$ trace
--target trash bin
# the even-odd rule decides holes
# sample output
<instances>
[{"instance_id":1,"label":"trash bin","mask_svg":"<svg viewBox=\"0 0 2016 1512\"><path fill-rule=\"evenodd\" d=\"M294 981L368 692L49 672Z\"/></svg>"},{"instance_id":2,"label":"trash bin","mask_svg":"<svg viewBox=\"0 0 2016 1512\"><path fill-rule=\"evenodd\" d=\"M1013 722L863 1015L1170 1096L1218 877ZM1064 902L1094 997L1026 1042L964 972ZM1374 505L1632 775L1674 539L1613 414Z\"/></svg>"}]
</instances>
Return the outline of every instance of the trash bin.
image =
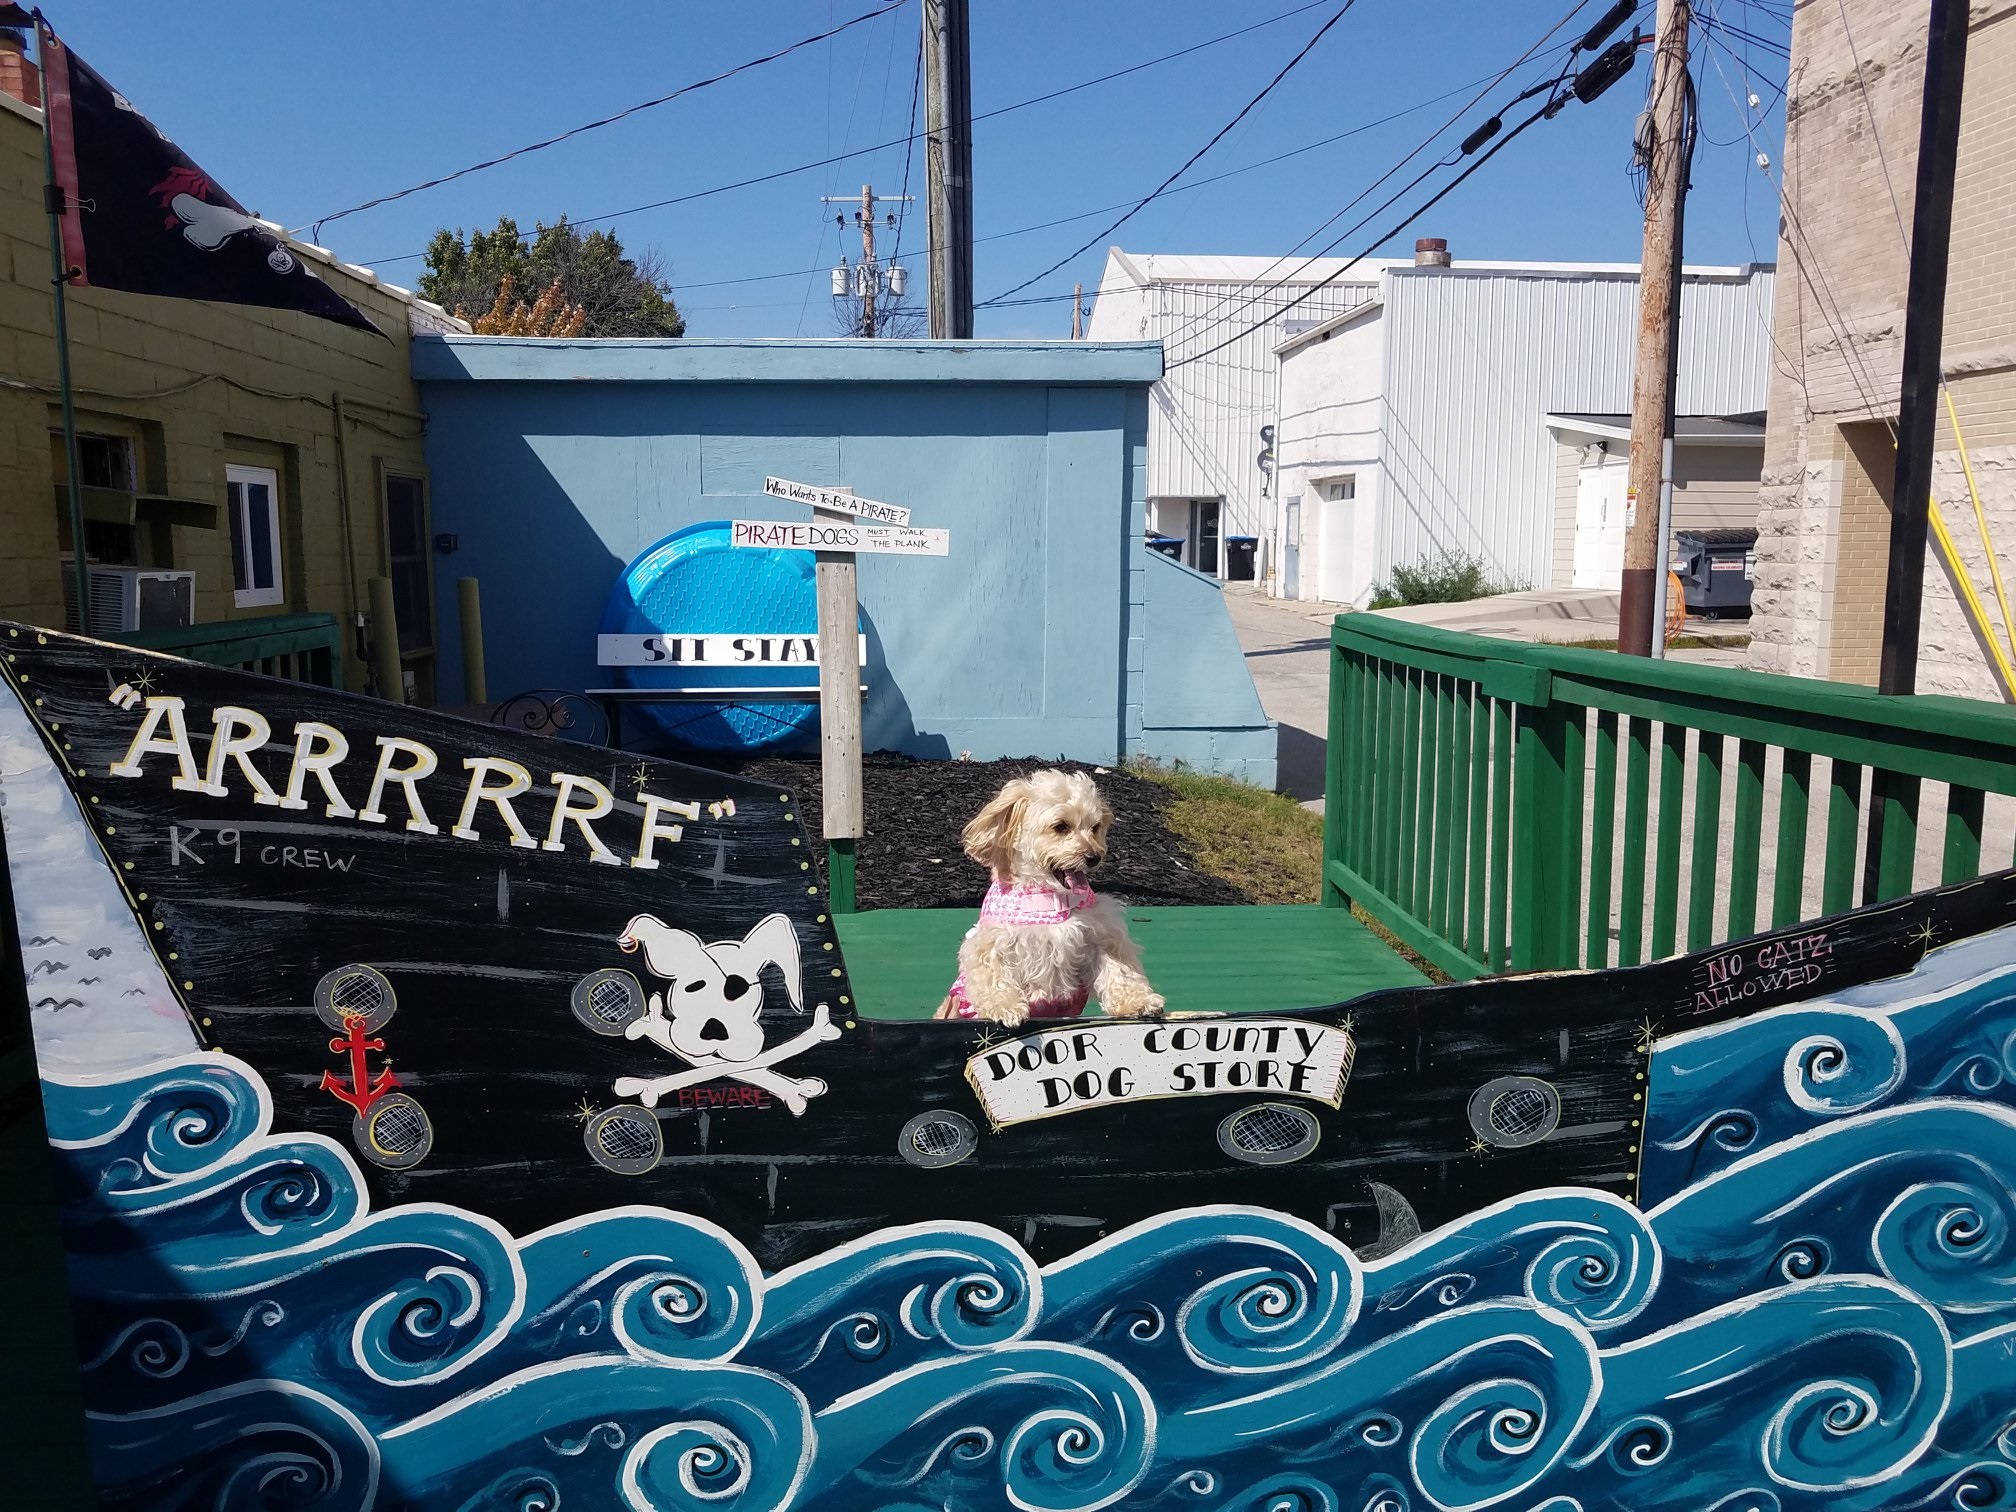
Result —
<instances>
[{"instance_id":1,"label":"trash bin","mask_svg":"<svg viewBox=\"0 0 2016 1512\"><path fill-rule=\"evenodd\" d=\"M1675 557L1688 613L1714 618L1733 613L1748 614L1751 607L1757 529L1685 529L1675 534Z\"/></svg>"},{"instance_id":2,"label":"trash bin","mask_svg":"<svg viewBox=\"0 0 2016 1512\"><path fill-rule=\"evenodd\" d=\"M1250 535L1227 535L1225 539L1227 580L1249 582L1254 580L1258 538Z\"/></svg>"},{"instance_id":3,"label":"trash bin","mask_svg":"<svg viewBox=\"0 0 2016 1512\"><path fill-rule=\"evenodd\" d=\"M1148 536L1147 543L1149 549L1159 552L1172 559L1180 561L1182 552L1183 538L1158 535Z\"/></svg>"}]
</instances>

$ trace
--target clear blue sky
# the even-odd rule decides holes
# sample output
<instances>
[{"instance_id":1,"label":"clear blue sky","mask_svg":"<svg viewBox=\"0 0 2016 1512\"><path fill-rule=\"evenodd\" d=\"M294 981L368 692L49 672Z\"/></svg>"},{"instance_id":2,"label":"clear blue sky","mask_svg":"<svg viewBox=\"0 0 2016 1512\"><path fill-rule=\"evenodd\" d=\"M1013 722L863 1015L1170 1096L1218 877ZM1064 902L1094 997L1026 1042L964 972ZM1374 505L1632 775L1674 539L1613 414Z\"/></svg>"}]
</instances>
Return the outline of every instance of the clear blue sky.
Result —
<instances>
[{"instance_id":1,"label":"clear blue sky","mask_svg":"<svg viewBox=\"0 0 2016 1512\"><path fill-rule=\"evenodd\" d=\"M58 33L249 208L294 227L678 88L875 9L879 0L545 4L459 0L348 9L216 0L195 8L135 0L49 1ZM341 255L411 285L433 229L594 217L902 138L909 128L920 0L783 59L559 146L326 226L322 240ZM1144 196L1238 111L1337 9L1331 0L1233 39L1100 86L977 123L975 134L976 297L983 301L1038 272L1107 225L1112 215L1003 235ZM694 336L833 334L826 266L860 247L851 226L844 241L821 194L900 191L907 153L898 145L842 163L606 222L630 249L658 249ZM1497 73L1560 20L1570 0L1360 0L1284 82L1177 185L1312 144ZM1650 66L1645 60L1601 100L1537 125L1383 251L1408 250L1415 235L1446 235L1456 258L1636 260L1641 220L1627 166ZM1294 11L1304 0L972 0L972 94L979 114ZM1284 253L1440 125L1474 90L1333 144L1155 202L1107 241L1141 252ZM1704 130L1688 217L1688 261L1730 263L1775 257L1776 205L1730 93L1762 97L1750 127L1777 167L1785 60L1726 31L1724 47L1697 45ZM1107 240L1021 294L1064 299L980 312L980 336L1066 335L1073 279L1096 286ZM1709 15L1783 47L1785 0L1714 0ZM1589 0L1552 42L1579 34L1606 6ZM1539 58L1514 73L1492 101L1545 74ZM1488 99L1448 132L1444 151L1491 111ZM924 244L922 205L901 235L905 254ZM921 144L908 168L911 193L922 194ZM1390 212L1343 249L1354 251L1398 215Z\"/></svg>"}]
</instances>

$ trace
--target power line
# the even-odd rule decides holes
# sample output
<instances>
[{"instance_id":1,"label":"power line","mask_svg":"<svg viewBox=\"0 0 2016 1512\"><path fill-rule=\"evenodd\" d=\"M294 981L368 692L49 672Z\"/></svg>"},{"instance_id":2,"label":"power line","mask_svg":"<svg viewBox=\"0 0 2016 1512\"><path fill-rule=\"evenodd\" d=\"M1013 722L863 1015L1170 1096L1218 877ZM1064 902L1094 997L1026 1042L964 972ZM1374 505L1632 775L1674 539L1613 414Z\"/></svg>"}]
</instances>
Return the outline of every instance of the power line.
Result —
<instances>
[{"instance_id":1,"label":"power line","mask_svg":"<svg viewBox=\"0 0 2016 1512\"><path fill-rule=\"evenodd\" d=\"M1451 95L1481 84L1469 100L1349 202L1300 239L1289 250L1262 270L1256 280L1263 279L1330 227L1449 130L1491 90L1535 54L1553 36L1587 6L1590 0L1575 0L1568 11L1518 58L1494 75L1450 91ZM1179 342L1192 333L1226 317L1226 306L1240 297L1230 293L1204 311L1183 321L1176 331L1164 335L1165 344ZM1307 259L1281 282L1293 281L1314 264L1315 257ZM1261 294L1239 304L1238 309L1248 308ZM1581 47L1570 43L1571 55Z\"/></svg>"},{"instance_id":2,"label":"power line","mask_svg":"<svg viewBox=\"0 0 2016 1512\"><path fill-rule=\"evenodd\" d=\"M1877 113L1869 96L1866 73L1853 33L1845 3L1836 0L1865 112L1868 117L1873 141L1902 245L1908 261L1910 250L1910 235L1906 228L1900 202L1881 139Z\"/></svg>"},{"instance_id":3,"label":"power line","mask_svg":"<svg viewBox=\"0 0 2016 1512\"><path fill-rule=\"evenodd\" d=\"M1237 317L1239 313L1279 293L1312 267L1315 263L1331 253L1349 237L1365 227L1375 217L1396 203L1440 169L1451 166L1463 155L1459 153L1432 162L1413 178L1332 240L1306 259L1295 269L1283 277L1248 294L1233 308L1206 321L1194 322L1178 332L1177 340ZM1257 329L1285 311L1298 305L1311 295L1335 281L1346 271L1370 252L1362 254L1308 288L1288 305L1269 312L1258 324L1248 329ZM1345 209L1362 202L1377 185L1383 182L1416 154L1410 153L1352 200ZM1204 352L1185 357L1168 365L1172 369L1220 350L1231 342L1216 344ZM1326 225L1335 221L1334 215Z\"/></svg>"},{"instance_id":4,"label":"power line","mask_svg":"<svg viewBox=\"0 0 2016 1512\"><path fill-rule=\"evenodd\" d=\"M1763 37L1723 21L1718 16L1697 16L1697 21L1706 29L1715 30L1749 44L1756 46L1773 55L1789 61L1790 57L1790 47L1785 43Z\"/></svg>"},{"instance_id":5,"label":"power line","mask_svg":"<svg viewBox=\"0 0 2016 1512\"><path fill-rule=\"evenodd\" d=\"M913 75L910 105L900 197L907 202L915 147L918 136L915 129L923 70L923 35L920 27ZM900 261L902 234L907 218L907 214L898 218L891 259Z\"/></svg>"},{"instance_id":6,"label":"power line","mask_svg":"<svg viewBox=\"0 0 2016 1512\"><path fill-rule=\"evenodd\" d=\"M1404 118L1474 87L1503 78L1503 72L1475 79L1381 117L1309 143L1171 189L1165 197L1192 192L1322 148ZM1031 234L1123 209L1125 201L975 238L977 244ZM679 282L680 293L750 283L796 278L829 271L825 264L809 268L701 282ZM1062 302L1074 296L1062 294L1022 300L1004 301L1001 307ZM896 252L890 260L921 257L926 254ZM898 241L899 247L903 217L898 215Z\"/></svg>"},{"instance_id":7,"label":"power line","mask_svg":"<svg viewBox=\"0 0 2016 1512\"><path fill-rule=\"evenodd\" d=\"M991 119L1080 92L1189 55L1321 7L1331 0L1311 0L1290 10L1151 59L1097 77L975 115L973 122ZM759 185L921 140L923 133L912 131L908 136L841 153L780 170L620 210L569 220L575 227L600 223ZM424 251L367 260L370 266L386 266L427 256ZM336 217L326 217L318 226Z\"/></svg>"},{"instance_id":8,"label":"power line","mask_svg":"<svg viewBox=\"0 0 2016 1512\"><path fill-rule=\"evenodd\" d=\"M1065 266L1082 253L1111 235L1166 190L1229 133L1278 86L1308 55L1321 40L1355 6L1356 0L1345 0L1341 6L1276 74L1273 78L1176 170L1105 229L1044 270L981 304L987 307L1036 283Z\"/></svg>"},{"instance_id":9,"label":"power line","mask_svg":"<svg viewBox=\"0 0 2016 1512\"><path fill-rule=\"evenodd\" d=\"M1846 321L1822 263L1814 249L1785 186L1771 170L1769 156L1758 143L1746 120L1746 133L1757 152L1757 165L1778 192L1783 223L1786 229L1785 243L1813 301L1842 355L1844 369L1868 413L1881 419L1896 441L1896 424L1876 401L1881 389L1846 329ZM1805 399L1804 366L1802 362L1795 377ZM1723 42L1715 44L1742 67L1742 62ZM1790 363L1792 359L1777 344L1774 332L1773 345ZM1722 75L1723 86L1733 95L1726 76ZM1712 12L1716 0L1706 0Z\"/></svg>"},{"instance_id":10,"label":"power line","mask_svg":"<svg viewBox=\"0 0 2016 1512\"><path fill-rule=\"evenodd\" d=\"M1306 269L1439 168L1452 165L1496 137L1496 143L1457 177L1339 268L1231 337L1166 364L1165 373L1212 355L1269 324L1331 284L1443 198L1536 121L1559 114L1571 98L1591 103L1631 70L1633 53L1644 39L1634 35L1611 45L1570 81L1573 58L1585 47L1599 44L1615 27L1635 14L1636 9L1617 5L1579 44L1555 79L1530 87L1514 98L1514 104L1544 92L1547 97L1539 109L1501 136L1502 120L1497 114L1472 131L1453 155L1429 166L1413 180L1303 264ZM1291 280L1285 279L1248 297L1246 307L1278 291Z\"/></svg>"},{"instance_id":11,"label":"power line","mask_svg":"<svg viewBox=\"0 0 2016 1512\"><path fill-rule=\"evenodd\" d=\"M1271 323L1274 319L1287 313L1339 278L1444 198L1532 125L1556 110L1550 101L1505 132L1493 145L1453 179L1385 232L1375 238L1341 267L1260 320L1202 351L1166 364L1165 372L1171 372L1212 355ZM1423 176L1446 164L1438 163L1423 172Z\"/></svg>"},{"instance_id":12,"label":"power line","mask_svg":"<svg viewBox=\"0 0 2016 1512\"><path fill-rule=\"evenodd\" d=\"M821 33L800 40L764 57L754 59L656 98L642 102L605 117L575 127L548 138L409 187L377 197L317 219L310 229L311 239L319 243L322 227L334 221L440 186L469 175L545 149L594 130L599 129L775 61L899 8L907 0L891 0L886 4Z\"/></svg>"}]
</instances>

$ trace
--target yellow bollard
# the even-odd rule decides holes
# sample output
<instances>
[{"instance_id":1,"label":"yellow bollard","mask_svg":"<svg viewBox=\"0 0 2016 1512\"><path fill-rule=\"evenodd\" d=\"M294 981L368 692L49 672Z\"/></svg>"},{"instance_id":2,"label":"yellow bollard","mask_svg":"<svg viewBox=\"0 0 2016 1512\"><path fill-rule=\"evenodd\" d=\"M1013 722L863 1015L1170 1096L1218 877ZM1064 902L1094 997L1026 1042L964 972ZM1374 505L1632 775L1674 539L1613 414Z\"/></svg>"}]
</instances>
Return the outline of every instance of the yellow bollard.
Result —
<instances>
[{"instance_id":1,"label":"yellow bollard","mask_svg":"<svg viewBox=\"0 0 2016 1512\"><path fill-rule=\"evenodd\" d=\"M372 577L366 582L371 618L373 664L381 697L395 704L404 704L403 671L399 651L397 621L391 579L384 577Z\"/></svg>"},{"instance_id":2,"label":"yellow bollard","mask_svg":"<svg viewBox=\"0 0 2016 1512\"><path fill-rule=\"evenodd\" d=\"M465 703L473 705L487 704L487 680L484 659L482 621L478 580L472 577L458 579L458 603L461 637Z\"/></svg>"}]
</instances>

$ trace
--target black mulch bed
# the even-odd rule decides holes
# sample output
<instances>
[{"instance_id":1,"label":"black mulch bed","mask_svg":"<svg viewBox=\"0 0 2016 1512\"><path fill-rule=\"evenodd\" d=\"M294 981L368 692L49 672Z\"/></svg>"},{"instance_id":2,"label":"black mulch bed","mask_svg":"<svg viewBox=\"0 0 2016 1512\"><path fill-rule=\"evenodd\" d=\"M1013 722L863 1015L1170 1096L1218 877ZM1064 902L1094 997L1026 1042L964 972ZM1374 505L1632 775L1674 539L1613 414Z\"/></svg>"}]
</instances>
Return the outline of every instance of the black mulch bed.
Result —
<instances>
[{"instance_id":1,"label":"black mulch bed","mask_svg":"<svg viewBox=\"0 0 2016 1512\"><path fill-rule=\"evenodd\" d=\"M1233 884L1195 869L1164 817L1172 797L1166 789L1124 771L1038 758L1003 759L989 762L926 760L879 752L863 757L867 831L856 851L857 908L977 908L988 881L983 871L963 853L959 836L965 824L1010 778L1047 767L1087 772L1093 776L1115 816L1108 855L1093 879L1096 889L1128 904L1235 905L1251 900ZM815 843L821 833L819 759L815 756L740 757L687 753L673 758L778 784L798 798L798 809ZM824 873L824 847L814 844L815 865Z\"/></svg>"}]
</instances>

